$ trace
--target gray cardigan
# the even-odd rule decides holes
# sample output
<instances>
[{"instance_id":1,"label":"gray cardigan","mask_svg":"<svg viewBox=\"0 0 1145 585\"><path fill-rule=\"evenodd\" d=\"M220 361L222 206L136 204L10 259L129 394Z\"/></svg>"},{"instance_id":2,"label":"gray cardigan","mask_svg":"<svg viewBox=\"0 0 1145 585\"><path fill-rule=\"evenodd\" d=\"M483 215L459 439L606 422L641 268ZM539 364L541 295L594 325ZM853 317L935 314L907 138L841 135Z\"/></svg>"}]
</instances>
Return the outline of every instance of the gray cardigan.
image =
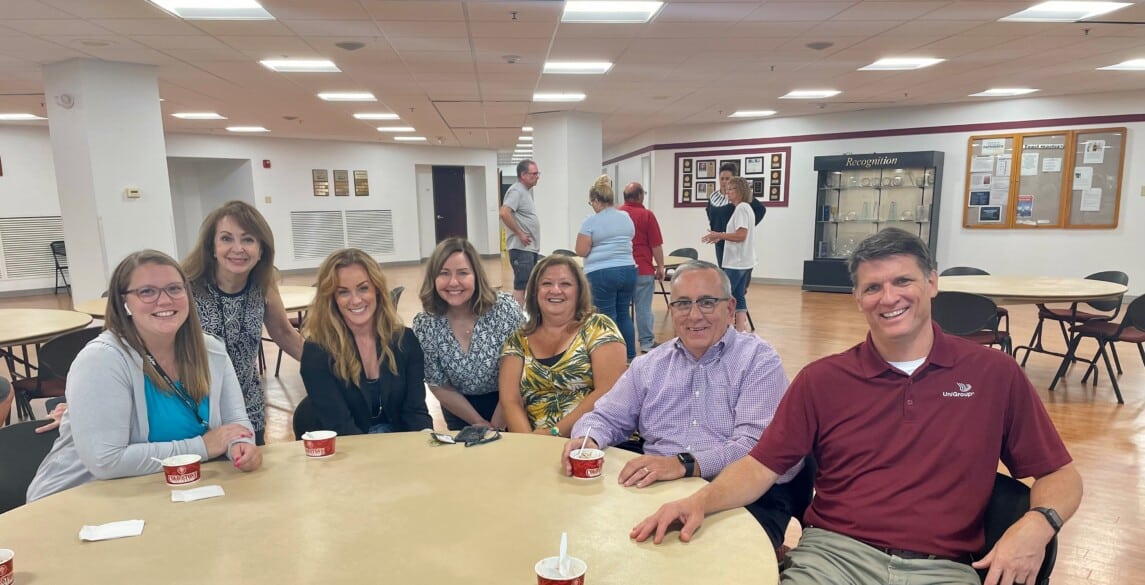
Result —
<instances>
[{"instance_id":1,"label":"gray cardigan","mask_svg":"<svg viewBox=\"0 0 1145 585\"><path fill-rule=\"evenodd\" d=\"M150 442L142 357L114 334L105 330L80 351L68 374L66 395L69 407L61 422L59 436L27 490L28 502L95 480L137 476L161 471L161 465L152 459L181 454L197 454L208 460L207 450L202 436L171 442ZM213 429L225 424L236 423L251 428L236 375L223 343L215 337L206 335L206 343L210 375L209 427Z\"/></svg>"}]
</instances>

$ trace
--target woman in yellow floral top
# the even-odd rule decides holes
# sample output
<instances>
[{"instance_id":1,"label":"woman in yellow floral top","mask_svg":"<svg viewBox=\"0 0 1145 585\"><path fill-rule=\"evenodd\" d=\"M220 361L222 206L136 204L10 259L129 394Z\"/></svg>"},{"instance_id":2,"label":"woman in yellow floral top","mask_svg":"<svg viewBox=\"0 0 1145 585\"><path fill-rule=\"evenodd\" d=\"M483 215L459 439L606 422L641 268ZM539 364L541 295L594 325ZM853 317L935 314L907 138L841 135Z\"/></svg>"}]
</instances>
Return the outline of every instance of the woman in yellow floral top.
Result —
<instances>
[{"instance_id":1,"label":"woman in yellow floral top","mask_svg":"<svg viewBox=\"0 0 1145 585\"><path fill-rule=\"evenodd\" d=\"M528 280L525 303L529 319L523 328L509 337L502 352L499 380L501 409L510 432L529 432L567 437L580 416L592 410L594 403L610 389L626 367L625 342L614 322L605 315L594 313L589 286L582 270L573 257L550 255L537 263Z\"/></svg>"}]
</instances>

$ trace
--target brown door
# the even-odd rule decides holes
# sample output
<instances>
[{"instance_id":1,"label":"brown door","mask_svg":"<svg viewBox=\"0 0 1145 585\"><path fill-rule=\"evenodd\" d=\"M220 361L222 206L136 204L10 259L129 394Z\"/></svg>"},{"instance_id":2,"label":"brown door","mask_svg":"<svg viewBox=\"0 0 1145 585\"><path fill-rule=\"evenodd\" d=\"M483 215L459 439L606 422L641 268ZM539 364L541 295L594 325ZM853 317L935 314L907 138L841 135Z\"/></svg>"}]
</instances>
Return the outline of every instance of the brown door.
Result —
<instances>
[{"instance_id":1,"label":"brown door","mask_svg":"<svg viewBox=\"0 0 1145 585\"><path fill-rule=\"evenodd\" d=\"M432 171L436 241L440 242L446 238L454 236L467 237L466 204L465 177L464 167L456 166L433 166Z\"/></svg>"}]
</instances>

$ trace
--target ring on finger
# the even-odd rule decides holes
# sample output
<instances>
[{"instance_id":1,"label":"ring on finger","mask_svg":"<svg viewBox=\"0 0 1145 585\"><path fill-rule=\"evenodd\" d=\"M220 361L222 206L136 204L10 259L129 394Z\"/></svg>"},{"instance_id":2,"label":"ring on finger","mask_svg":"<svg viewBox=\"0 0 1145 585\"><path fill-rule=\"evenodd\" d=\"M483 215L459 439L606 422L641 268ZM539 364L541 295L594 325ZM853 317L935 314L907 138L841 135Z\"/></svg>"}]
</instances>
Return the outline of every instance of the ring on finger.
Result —
<instances>
[{"instance_id":1,"label":"ring on finger","mask_svg":"<svg viewBox=\"0 0 1145 585\"><path fill-rule=\"evenodd\" d=\"M650 473L650 471L647 467L643 467L642 469L646 475Z\"/></svg>"}]
</instances>

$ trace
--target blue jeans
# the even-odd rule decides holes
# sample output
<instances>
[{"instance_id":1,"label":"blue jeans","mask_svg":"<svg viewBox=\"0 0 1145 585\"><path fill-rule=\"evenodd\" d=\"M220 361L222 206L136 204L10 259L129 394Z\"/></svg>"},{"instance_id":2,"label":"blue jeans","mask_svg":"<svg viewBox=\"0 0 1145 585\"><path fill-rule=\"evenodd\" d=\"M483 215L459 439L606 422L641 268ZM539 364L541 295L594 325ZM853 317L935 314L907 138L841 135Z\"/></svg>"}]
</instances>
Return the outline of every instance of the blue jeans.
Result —
<instances>
[{"instance_id":1,"label":"blue jeans","mask_svg":"<svg viewBox=\"0 0 1145 585\"><path fill-rule=\"evenodd\" d=\"M732 295L736 302L736 312L747 312L746 296L746 290L751 273L751 269L737 269L723 268L724 271L728 277L731 283Z\"/></svg>"},{"instance_id":2,"label":"blue jeans","mask_svg":"<svg viewBox=\"0 0 1145 585\"><path fill-rule=\"evenodd\" d=\"M639 344L642 350L646 351L650 350L654 342L652 303L655 284L655 275L638 275L633 296L633 302L635 309L636 328L638 333Z\"/></svg>"},{"instance_id":3,"label":"blue jeans","mask_svg":"<svg viewBox=\"0 0 1145 585\"><path fill-rule=\"evenodd\" d=\"M380 434L394 432L393 427L390 423L377 423L370 426L368 430L368 434Z\"/></svg>"},{"instance_id":4,"label":"blue jeans","mask_svg":"<svg viewBox=\"0 0 1145 585\"><path fill-rule=\"evenodd\" d=\"M636 356L636 343L634 327L630 312L637 276L636 266L632 266L607 268L596 270L586 275L590 284L593 300L598 312L609 316L617 325L625 341L628 360Z\"/></svg>"}]
</instances>

